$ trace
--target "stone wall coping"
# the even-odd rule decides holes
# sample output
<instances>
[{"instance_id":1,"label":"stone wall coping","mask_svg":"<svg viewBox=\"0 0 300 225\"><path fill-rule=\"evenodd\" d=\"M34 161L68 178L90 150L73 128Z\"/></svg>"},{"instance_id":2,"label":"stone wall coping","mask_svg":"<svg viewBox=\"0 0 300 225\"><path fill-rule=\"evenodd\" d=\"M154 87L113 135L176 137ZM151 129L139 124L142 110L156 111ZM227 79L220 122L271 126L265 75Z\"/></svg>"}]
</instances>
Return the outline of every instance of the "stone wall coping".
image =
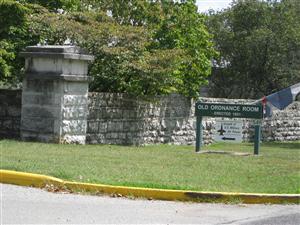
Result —
<instances>
[{"instance_id":1,"label":"stone wall coping","mask_svg":"<svg viewBox=\"0 0 300 225\"><path fill-rule=\"evenodd\" d=\"M196 100L199 102L216 103L230 103L232 104L237 103L254 104L257 102L257 99L236 99L220 98L216 98L204 97L200 97Z\"/></svg>"},{"instance_id":2,"label":"stone wall coping","mask_svg":"<svg viewBox=\"0 0 300 225\"><path fill-rule=\"evenodd\" d=\"M82 49L77 46L66 45L60 46L62 45L44 45L42 46L27 46L26 48L26 52L44 52L61 53L73 53L82 54L86 54L86 52Z\"/></svg>"},{"instance_id":3,"label":"stone wall coping","mask_svg":"<svg viewBox=\"0 0 300 225\"><path fill-rule=\"evenodd\" d=\"M78 60L89 61L93 61L94 59L94 57L90 55L77 54L69 53L57 53L39 52L21 52L20 55L21 57L30 58L56 58L69 59Z\"/></svg>"},{"instance_id":4,"label":"stone wall coping","mask_svg":"<svg viewBox=\"0 0 300 225\"><path fill-rule=\"evenodd\" d=\"M26 47L25 51L20 53L20 56L27 58L33 57L46 58L59 58L68 59L81 60L92 61L94 60L94 56L86 54L86 52L82 49L76 46L64 46L50 45L46 45L44 46L30 46Z\"/></svg>"}]
</instances>

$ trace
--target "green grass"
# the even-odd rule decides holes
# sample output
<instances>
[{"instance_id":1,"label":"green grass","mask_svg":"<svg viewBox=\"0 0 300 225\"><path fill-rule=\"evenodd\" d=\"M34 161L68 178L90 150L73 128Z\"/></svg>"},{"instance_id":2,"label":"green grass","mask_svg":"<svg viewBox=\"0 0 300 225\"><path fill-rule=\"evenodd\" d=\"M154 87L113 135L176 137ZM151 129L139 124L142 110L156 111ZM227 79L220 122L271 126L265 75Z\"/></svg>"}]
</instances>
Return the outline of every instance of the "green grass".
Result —
<instances>
[{"instance_id":1,"label":"green grass","mask_svg":"<svg viewBox=\"0 0 300 225\"><path fill-rule=\"evenodd\" d=\"M267 143L262 145L260 155L253 156L253 144L245 143L240 145L232 144L215 144L205 148L207 150L218 150L242 152L250 152L251 156L239 156L216 154L194 154L194 146L159 145L143 147L130 147L110 145L63 145L21 142L9 140L0 140L0 147L1 169L5 169L45 174L72 181L141 187L162 188L205 191L247 192L266 193L299 193L300 183L300 142L286 143Z\"/></svg>"}]
</instances>

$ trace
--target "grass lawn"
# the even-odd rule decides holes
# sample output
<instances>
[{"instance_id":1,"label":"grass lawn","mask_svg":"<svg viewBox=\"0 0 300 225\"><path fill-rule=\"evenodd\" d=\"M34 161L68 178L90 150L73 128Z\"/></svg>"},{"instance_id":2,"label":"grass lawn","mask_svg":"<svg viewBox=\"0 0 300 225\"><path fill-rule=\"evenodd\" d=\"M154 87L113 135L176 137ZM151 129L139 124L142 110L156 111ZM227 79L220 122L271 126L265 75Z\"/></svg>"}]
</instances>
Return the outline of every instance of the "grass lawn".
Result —
<instances>
[{"instance_id":1,"label":"grass lawn","mask_svg":"<svg viewBox=\"0 0 300 225\"><path fill-rule=\"evenodd\" d=\"M265 193L300 193L300 142L286 143L266 143L261 146L260 156L253 156L253 143L233 144L215 144L205 148L205 150L218 150L242 152L250 152L251 156L240 156L216 154L194 154L194 146L157 145L144 147L130 147L110 145L64 145L21 142L9 140L0 140L0 149L1 169L38 173L49 175L71 181L142 187L163 188L204 191L248 192Z\"/></svg>"}]
</instances>

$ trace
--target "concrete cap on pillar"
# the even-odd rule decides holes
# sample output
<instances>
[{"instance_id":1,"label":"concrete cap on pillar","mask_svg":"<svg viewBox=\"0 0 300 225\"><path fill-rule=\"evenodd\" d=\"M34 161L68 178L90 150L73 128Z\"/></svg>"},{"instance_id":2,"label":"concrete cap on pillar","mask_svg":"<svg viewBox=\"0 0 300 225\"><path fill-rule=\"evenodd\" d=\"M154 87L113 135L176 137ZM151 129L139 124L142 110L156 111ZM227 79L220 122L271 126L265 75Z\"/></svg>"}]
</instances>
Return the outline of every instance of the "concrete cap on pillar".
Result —
<instances>
[{"instance_id":1,"label":"concrete cap on pillar","mask_svg":"<svg viewBox=\"0 0 300 225\"><path fill-rule=\"evenodd\" d=\"M57 58L85 60L90 61L94 60L94 58L92 55L88 55L83 49L76 46L70 46L64 45L66 46L56 45L46 45L42 46L30 46L26 47L25 51L20 53L21 56L26 58L29 57L45 57L50 58L54 57Z\"/></svg>"}]
</instances>

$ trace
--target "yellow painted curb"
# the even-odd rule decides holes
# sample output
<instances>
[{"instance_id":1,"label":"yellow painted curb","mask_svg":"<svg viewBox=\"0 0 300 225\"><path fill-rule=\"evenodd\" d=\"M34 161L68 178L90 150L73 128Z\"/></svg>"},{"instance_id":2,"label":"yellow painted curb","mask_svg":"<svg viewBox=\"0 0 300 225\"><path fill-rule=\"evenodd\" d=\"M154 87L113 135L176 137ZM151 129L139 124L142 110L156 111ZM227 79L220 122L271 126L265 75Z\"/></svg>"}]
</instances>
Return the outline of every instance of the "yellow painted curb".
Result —
<instances>
[{"instance_id":1,"label":"yellow painted curb","mask_svg":"<svg viewBox=\"0 0 300 225\"><path fill-rule=\"evenodd\" d=\"M14 184L23 186L42 187L43 187L48 184L52 184L56 186L60 186L63 185L64 181L60 179L49 176L36 174L30 173L20 172L5 170L0 170L0 182L3 183Z\"/></svg>"},{"instance_id":2,"label":"yellow painted curb","mask_svg":"<svg viewBox=\"0 0 300 225\"><path fill-rule=\"evenodd\" d=\"M20 185L24 186L43 187L51 184L55 186L60 186L76 192L81 191L109 194L114 194L122 196L127 196L140 197L149 199L168 200L186 201L205 202L239 202L250 204L268 203L275 204L289 203L300 204L300 194L267 194L245 193L208 192L188 191L159 189L116 186L84 183L72 182L66 181L49 176L4 170L0 170L0 182L4 183Z\"/></svg>"}]
</instances>

